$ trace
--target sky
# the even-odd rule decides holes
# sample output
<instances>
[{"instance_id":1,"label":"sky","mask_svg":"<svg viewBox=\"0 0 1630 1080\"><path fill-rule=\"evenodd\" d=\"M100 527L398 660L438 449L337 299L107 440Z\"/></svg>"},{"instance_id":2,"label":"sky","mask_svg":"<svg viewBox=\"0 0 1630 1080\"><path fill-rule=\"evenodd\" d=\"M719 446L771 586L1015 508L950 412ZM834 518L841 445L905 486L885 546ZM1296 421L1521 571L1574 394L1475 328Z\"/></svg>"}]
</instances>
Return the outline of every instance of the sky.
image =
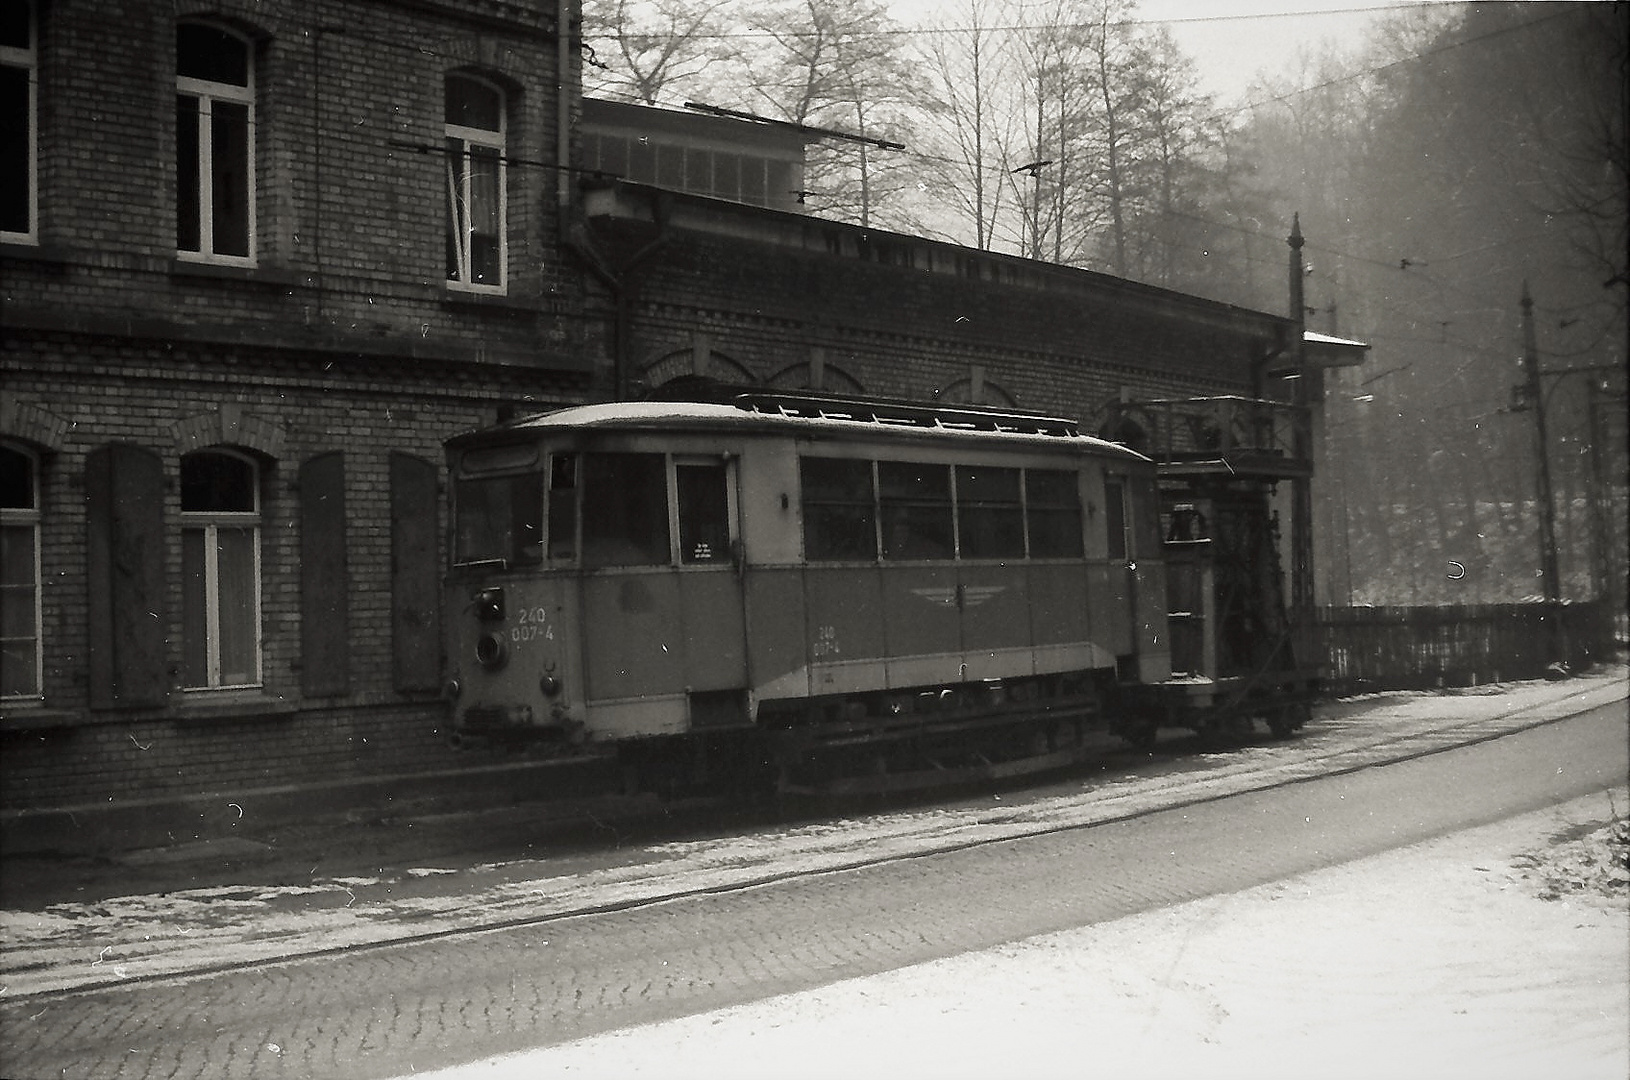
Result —
<instances>
[{"instance_id":1,"label":"sky","mask_svg":"<svg viewBox=\"0 0 1630 1080\"><path fill-rule=\"evenodd\" d=\"M1285 68L1301 49L1314 49L1326 38L1345 48L1361 43L1368 25L1384 14L1387 7L1414 6L1412 0L1140 0L1140 16L1147 21L1172 20L1169 27L1185 52L1196 60L1204 87L1225 104L1243 101L1251 79L1263 70L1274 74Z\"/></svg>"},{"instance_id":2,"label":"sky","mask_svg":"<svg viewBox=\"0 0 1630 1080\"><path fill-rule=\"evenodd\" d=\"M1243 103L1250 82L1260 71L1277 72L1287 67L1300 48L1314 49L1326 38L1346 47L1361 43L1368 25L1389 7L1413 6L1418 0L1140 0L1138 11L1143 21L1168 22L1182 49L1196 61L1204 90L1212 91L1220 105ZM908 26L947 4L943 0L888 0L898 20Z\"/></svg>"}]
</instances>

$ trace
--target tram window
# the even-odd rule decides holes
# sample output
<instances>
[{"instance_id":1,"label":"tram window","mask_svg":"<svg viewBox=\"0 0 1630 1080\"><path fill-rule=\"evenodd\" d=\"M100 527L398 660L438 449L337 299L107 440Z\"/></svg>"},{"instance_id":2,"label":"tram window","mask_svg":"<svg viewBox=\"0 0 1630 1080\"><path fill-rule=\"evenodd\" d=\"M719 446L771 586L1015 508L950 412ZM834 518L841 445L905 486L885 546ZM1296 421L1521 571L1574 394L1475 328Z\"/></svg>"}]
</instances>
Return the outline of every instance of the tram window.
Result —
<instances>
[{"instance_id":1,"label":"tram window","mask_svg":"<svg viewBox=\"0 0 1630 1080\"><path fill-rule=\"evenodd\" d=\"M1126 560L1129 556L1124 484L1121 480L1105 480L1106 523L1109 558L1113 560Z\"/></svg>"},{"instance_id":2,"label":"tram window","mask_svg":"<svg viewBox=\"0 0 1630 1080\"><path fill-rule=\"evenodd\" d=\"M800 462L805 557L812 561L875 561L877 549L875 523L872 469L869 461L804 457Z\"/></svg>"},{"instance_id":3,"label":"tram window","mask_svg":"<svg viewBox=\"0 0 1630 1080\"><path fill-rule=\"evenodd\" d=\"M724 562L730 559L727 471L723 464L676 464L675 474L681 563L698 564Z\"/></svg>"},{"instance_id":4,"label":"tram window","mask_svg":"<svg viewBox=\"0 0 1630 1080\"><path fill-rule=\"evenodd\" d=\"M582 503L582 564L591 567L662 565L670 562L667 492L664 457L659 454L609 452L584 454L581 459Z\"/></svg>"},{"instance_id":5,"label":"tram window","mask_svg":"<svg viewBox=\"0 0 1630 1080\"><path fill-rule=\"evenodd\" d=\"M554 454L550 461L550 479L547 540L550 561L571 561L576 555L578 505L577 454Z\"/></svg>"},{"instance_id":6,"label":"tram window","mask_svg":"<svg viewBox=\"0 0 1630 1080\"><path fill-rule=\"evenodd\" d=\"M511 564L535 564L542 559L542 479L541 474L531 472L517 475L463 479L458 481L455 496L455 562L462 563L501 560Z\"/></svg>"},{"instance_id":7,"label":"tram window","mask_svg":"<svg viewBox=\"0 0 1630 1080\"><path fill-rule=\"evenodd\" d=\"M949 466L901 462L879 462L878 473L884 558L900 560L938 560L955 558L953 520Z\"/></svg>"},{"instance_id":8,"label":"tram window","mask_svg":"<svg viewBox=\"0 0 1630 1080\"><path fill-rule=\"evenodd\" d=\"M968 559L991 559L1020 558L1024 557L1024 515L1020 492L1020 473L1018 469L977 466L956 466L958 538L961 557Z\"/></svg>"},{"instance_id":9,"label":"tram window","mask_svg":"<svg viewBox=\"0 0 1630 1080\"><path fill-rule=\"evenodd\" d=\"M1029 536L1029 553L1032 558L1080 558L1084 551L1081 508L1077 473L1071 471L1030 469L1025 473L1026 519Z\"/></svg>"}]
</instances>

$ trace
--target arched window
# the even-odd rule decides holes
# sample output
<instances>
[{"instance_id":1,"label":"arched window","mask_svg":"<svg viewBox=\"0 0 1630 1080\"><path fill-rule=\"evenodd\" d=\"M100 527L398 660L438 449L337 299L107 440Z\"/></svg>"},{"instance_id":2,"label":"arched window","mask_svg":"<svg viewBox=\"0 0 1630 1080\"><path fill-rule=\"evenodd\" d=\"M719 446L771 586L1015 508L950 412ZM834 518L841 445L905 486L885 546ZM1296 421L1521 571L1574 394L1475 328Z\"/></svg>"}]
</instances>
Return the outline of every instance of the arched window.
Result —
<instances>
[{"instance_id":1,"label":"arched window","mask_svg":"<svg viewBox=\"0 0 1630 1080\"><path fill-rule=\"evenodd\" d=\"M447 279L455 287L487 291L504 291L507 254L505 171L506 105L503 92L488 82L467 75L451 75L445 82L446 185L448 202L446 249Z\"/></svg>"},{"instance_id":2,"label":"arched window","mask_svg":"<svg viewBox=\"0 0 1630 1080\"><path fill-rule=\"evenodd\" d=\"M183 687L194 689L254 686L261 682L260 645L260 530L259 469L252 458L227 450L207 450L186 455L181 462L181 503L183 574Z\"/></svg>"},{"instance_id":3,"label":"arched window","mask_svg":"<svg viewBox=\"0 0 1630 1080\"><path fill-rule=\"evenodd\" d=\"M0 697L9 700L39 698L42 692L40 553L40 518L38 464L34 455L14 444L0 442Z\"/></svg>"},{"instance_id":4,"label":"arched window","mask_svg":"<svg viewBox=\"0 0 1630 1080\"><path fill-rule=\"evenodd\" d=\"M220 27L199 23L182 23L177 26L176 51L177 247L180 257L247 264L252 258L254 236L254 70L252 48L247 40Z\"/></svg>"},{"instance_id":5,"label":"arched window","mask_svg":"<svg viewBox=\"0 0 1630 1080\"><path fill-rule=\"evenodd\" d=\"M23 0L0 6L0 237L9 242L32 243L37 242L37 83L38 61L36 20L33 0Z\"/></svg>"}]
</instances>

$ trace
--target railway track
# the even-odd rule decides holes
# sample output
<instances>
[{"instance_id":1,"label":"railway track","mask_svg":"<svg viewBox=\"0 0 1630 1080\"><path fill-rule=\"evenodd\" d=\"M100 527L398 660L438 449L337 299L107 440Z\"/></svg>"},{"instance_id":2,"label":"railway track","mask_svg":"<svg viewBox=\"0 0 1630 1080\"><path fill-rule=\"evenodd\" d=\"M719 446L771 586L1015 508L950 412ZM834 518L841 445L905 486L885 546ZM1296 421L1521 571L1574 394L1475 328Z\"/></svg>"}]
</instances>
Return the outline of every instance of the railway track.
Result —
<instances>
[{"instance_id":1,"label":"railway track","mask_svg":"<svg viewBox=\"0 0 1630 1080\"><path fill-rule=\"evenodd\" d=\"M392 949L768 886L788 881L1101 825L1413 759L1559 722L1625 697L1622 677L1533 702L1488 707L1452 718L1406 717L1381 723L1369 714L1329 716L1317 721L1302 739L1249 745L1169 762L1199 765L1183 771L1145 772L1052 784L1044 791L990 793L978 800L651 845L635 858L540 860L481 867L459 873L412 871L381 879L343 878L283 889L231 888L105 902L98 911L47 910L61 932L24 933L20 920L8 918L0 974L5 998L43 1000L112 989L136 988L224 973L292 965L360 950Z\"/></svg>"}]
</instances>

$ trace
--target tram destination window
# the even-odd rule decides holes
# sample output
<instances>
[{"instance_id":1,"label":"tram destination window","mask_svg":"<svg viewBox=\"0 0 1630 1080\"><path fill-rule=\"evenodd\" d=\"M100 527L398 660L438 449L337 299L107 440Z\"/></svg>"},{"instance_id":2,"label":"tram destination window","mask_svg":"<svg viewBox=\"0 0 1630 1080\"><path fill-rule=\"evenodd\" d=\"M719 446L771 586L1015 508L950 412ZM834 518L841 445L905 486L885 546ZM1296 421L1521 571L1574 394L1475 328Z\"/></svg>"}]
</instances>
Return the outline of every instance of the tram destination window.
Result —
<instances>
[{"instance_id":1,"label":"tram destination window","mask_svg":"<svg viewBox=\"0 0 1630 1080\"><path fill-rule=\"evenodd\" d=\"M875 561L877 549L872 471L871 462L863 460L802 457L800 463L805 558L811 561Z\"/></svg>"},{"instance_id":2,"label":"tram destination window","mask_svg":"<svg viewBox=\"0 0 1630 1080\"><path fill-rule=\"evenodd\" d=\"M1084 552L1080 495L1077 474L1072 471L1030 469L1025 473L1026 519L1029 536L1029 550L1031 558L1079 558Z\"/></svg>"},{"instance_id":3,"label":"tram destination window","mask_svg":"<svg viewBox=\"0 0 1630 1080\"><path fill-rule=\"evenodd\" d=\"M727 468L722 464L696 464L676 463L675 474L681 562L685 564L704 564L728 562L731 558L727 477Z\"/></svg>"},{"instance_id":4,"label":"tram destination window","mask_svg":"<svg viewBox=\"0 0 1630 1080\"><path fill-rule=\"evenodd\" d=\"M459 564L501 560L510 565L533 565L542 559L542 476L534 471L523 474L458 480L455 494L455 561Z\"/></svg>"},{"instance_id":5,"label":"tram destination window","mask_svg":"<svg viewBox=\"0 0 1630 1080\"><path fill-rule=\"evenodd\" d=\"M1025 556L1024 513L1022 501L1019 469L981 466L956 466L959 551L964 559L1016 559Z\"/></svg>"},{"instance_id":6,"label":"tram destination window","mask_svg":"<svg viewBox=\"0 0 1630 1080\"><path fill-rule=\"evenodd\" d=\"M610 567L664 565L670 563L666 464L662 454L606 452L582 454L582 564L587 567Z\"/></svg>"},{"instance_id":7,"label":"tram destination window","mask_svg":"<svg viewBox=\"0 0 1630 1080\"><path fill-rule=\"evenodd\" d=\"M955 557L950 466L923 463L879 462L878 471L880 516L884 558L891 560L947 560Z\"/></svg>"}]
</instances>

